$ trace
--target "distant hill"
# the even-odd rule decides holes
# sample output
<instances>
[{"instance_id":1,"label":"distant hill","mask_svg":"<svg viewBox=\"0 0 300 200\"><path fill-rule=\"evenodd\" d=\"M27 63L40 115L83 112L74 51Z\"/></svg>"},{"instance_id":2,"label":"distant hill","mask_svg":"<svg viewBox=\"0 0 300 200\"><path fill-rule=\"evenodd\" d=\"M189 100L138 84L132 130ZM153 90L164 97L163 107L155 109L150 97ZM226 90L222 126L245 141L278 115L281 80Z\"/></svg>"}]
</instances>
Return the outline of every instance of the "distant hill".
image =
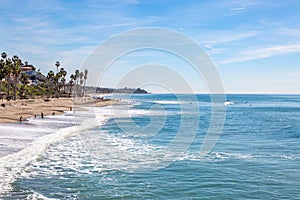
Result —
<instances>
[{"instance_id":1,"label":"distant hill","mask_svg":"<svg viewBox=\"0 0 300 200\"><path fill-rule=\"evenodd\" d=\"M95 92L96 90L96 93L128 93L133 94L131 93L138 94L147 94L149 93L145 90L140 88L126 88L128 87L122 88L112 88L96 87L97 88L93 87L87 86L83 89L87 92Z\"/></svg>"}]
</instances>

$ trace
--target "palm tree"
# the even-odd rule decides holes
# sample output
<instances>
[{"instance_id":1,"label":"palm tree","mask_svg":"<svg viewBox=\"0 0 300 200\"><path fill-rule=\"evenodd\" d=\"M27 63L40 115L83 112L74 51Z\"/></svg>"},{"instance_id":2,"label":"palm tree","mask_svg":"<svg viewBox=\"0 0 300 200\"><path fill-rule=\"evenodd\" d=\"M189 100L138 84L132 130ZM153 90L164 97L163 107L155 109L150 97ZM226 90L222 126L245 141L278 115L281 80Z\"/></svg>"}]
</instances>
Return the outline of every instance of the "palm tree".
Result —
<instances>
[{"instance_id":1,"label":"palm tree","mask_svg":"<svg viewBox=\"0 0 300 200\"><path fill-rule=\"evenodd\" d=\"M79 84L79 80L80 72L79 70L75 70L74 85L75 83L74 91L77 95L78 94L79 86L78 88Z\"/></svg>"},{"instance_id":2,"label":"palm tree","mask_svg":"<svg viewBox=\"0 0 300 200\"><path fill-rule=\"evenodd\" d=\"M84 86L86 83L88 72L88 70L86 68L84 71L84 82L85 80Z\"/></svg>"},{"instance_id":3,"label":"palm tree","mask_svg":"<svg viewBox=\"0 0 300 200\"><path fill-rule=\"evenodd\" d=\"M14 87L13 94L13 99L16 100L17 85L21 71L21 68L20 67L22 62L17 55L14 55L12 59L13 63L12 73L13 79L13 89Z\"/></svg>"},{"instance_id":4,"label":"palm tree","mask_svg":"<svg viewBox=\"0 0 300 200\"><path fill-rule=\"evenodd\" d=\"M6 73L5 69L6 61L7 54L4 52L3 51L1 55L0 66L0 85L1 83L0 88L2 91L2 83L4 78L6 78Z\"/></svg>"},{"instance_id":5,"label":"palm tree","mask_svg":"<svg viewBox=\"0 0 300 200\"><path fill-rule=\"evenodd\" d=\"M11 82L11 78L13 70L13 64L10 58L6 58L6 56L7 55L2 53L2 57L5 57L6 60L5 61L3 70L4 72L7 85L7 99L9 100L11 99L10 92ZM4 54L5 56L3 56Z\"/></svg>"},{"instance_id":6,"label":"palm tree","mask_svg":"<svg viewBox=\"0 0 300 200\"><path fill-rule=\"evenodd\" d=\"M60 71L55 75L53 81L54 79L55 91L56 95L54 96L58 97L59 96L60 88L59 82L62 76L61 72Z\"/></svg>"},{"instance_id":7,"label":"palm tree","mask_svg":"<svg viewBox=\"0 0 300 200\"><path fill-rule=\"evenodd\" d=\"M84 82L83 80L84 74L85 73L81 72L79 74L80 81L79 79L80 86L79 90L80 88L79 95L82 96L83 94L83 87L82 86Z\"/></svg>"},{"instance_id":8,"label":"palm tree","mask_svg":"<svg viewBox=\"0 0 300 200\"><path fill-rule=\"evenodd\" d=\"M79 70L76 70L75 73L75 85L78 85L78 81L79 75L80 74Z\"/></svg>"},{"instance_id":9,"label":"palm tree","mask_svg":"<svg viewBox=\"0 0 300 200\"><path fill-rule=\"evenodd\" d=\"M63 88L63 93L65 93L65 85L66 79L65 78L67 74L67 71L63 68L61 68L60 71L61 76L61 80L60 80L62 84Z\"/></svg>"},{"instance_id":10,"label":"palm tree","mask_svg":"<svg viewBox=\"0 0 300 200\"><path fill-rule=\"evenodd\" d=\"M83 90L83 94L82 94L84 97L84 91L87 79L88 71L86 68L84 71L84 81Z\"/></svg>"},{"instance_id":11,"label":"palm tree","mask_svg":"<svg viewBox=\"0 0 300 200\"><path fill-rule=\"evenodd\" d=\"M49 98L52 92L51 91L53 83L53 79L55 75L53 71L51 69L48 73L46 78L47 80L48 95L46 96Z\"/></svg>"},{"instance_id":12,"label":"palm tree","mask_svg":"<svg viewBox=\"0 0 300 200\"><path fill-rule=\"evenodd\" d=\"M60 71L63 77L65 77L67 75L67 71L63 68L61 68Z\"/></svg>"},{"instance_id":13,"label":"palm tree","mask_svg":"<svg viewBox=\"0 0 300 200\"><path fill-rule=\"evenodd\" d=\"M6 77L4 67L5 63L4 59L1 58L0 61L0 92L2 92L2 83L4 78Z\"/></svg>"},{"instance_id":14,"label":"palm tree","mask_svg":"<svg viewBox=\"0 0 300 200\"><path fill-rule=\"evenodd\" d=\"M20 80L20 81L22 84L21 88L20 89L20 96L21 98L25 97L25 86L29 83L28 76L26 73L21 73Z\"/></svg>"},{"instance_id":15,"label":"palm tree","mask_svg":"<svg viewBox=\"0 0 300 200\"><path fill-rule=\"evenodd\" d=\"M55 65L57 68L57 72L58 74L58 69L60 65L60 62L58 61L56 61Z\"/></svg>"},{"instance_id":16,"label":"palm tree","mask_svg":"<svg viewBox=\"0 0 300 200\"><path fill-rule=\"evenodd\" d=\"M66 80L65 77L62 77L61 80L61 82L63 86L63 93L65 93L65 84Z\"/></svg>"},{"instance_id":17,"label":"palm tree","mask_svg":"<svg viewBox=\"0 0 300 200\"><path fill-rule=\"evenodd\" d=\"M70 96L72 93L74 84L76 80L76 76L73 74L71 74L70 77L70 82L69 80L70 88Z\"/></svg>"},{"instance_id":18,"label":"palm tree","mask_svg":"<svg viewBox=\"0 0 300 200\"><path fill-rule=\"evenodd\" d=\"M74 82L75 77L76 76L72 74L70 75L69 86L69 93L71 94L69 94L71 97Z\"/></svg>"},{"instance_id":19,"label":"palm tree","mask_svg":"<svg viewBox=\"0 0 300 200\"><path fill-rule=\"evenodd\" d=\"M7 58L7 54L4 52L3 51L1 55L2 59L6 60L5 59Z\"/></svg>"},{"instance_id":20,"label":"palm tree","mask_svg":"<svg viewBox=\"0 0 300 200\"><path fill-rule=\"evenodd\" d=\"M80 72L79 76L80 80L80 85L84 84L83 83L83 79L84 75L83 72Z\"/></svg>"}]
</instances>

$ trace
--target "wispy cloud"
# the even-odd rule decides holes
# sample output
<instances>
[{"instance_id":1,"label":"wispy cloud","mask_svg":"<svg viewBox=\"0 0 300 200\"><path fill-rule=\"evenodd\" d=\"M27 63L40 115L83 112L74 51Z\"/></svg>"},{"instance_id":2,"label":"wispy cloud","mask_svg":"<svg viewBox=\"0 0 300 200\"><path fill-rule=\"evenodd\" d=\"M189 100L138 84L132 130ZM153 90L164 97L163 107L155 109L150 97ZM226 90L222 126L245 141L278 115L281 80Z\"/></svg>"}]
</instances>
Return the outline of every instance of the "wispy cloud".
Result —
<instances>
[{"instance_id":1,"label":"wispy cloud","mask_svg":"<svg viewBox=\"0 0 300 200\"><path fill-rule=\"evenodd\" d=\"M245 12L252 6L259 4L259 2L255 0L235 0L231 1L220 1L219 6L225 8L227 10L225 14L223 15L228 16L232 16L237 15L243 12Z\"/></svg>"},{"instance_id":2,"label":"wispy cloud","mask_svg":"<svg viewBox=\"0 0 300 200\"><path fill-rule=\"evenodd\" d=\"M129 4L126 6L133 6L139 2L135 0L124 0L113 3L106 2L100 3L91 0L90 3L80 2L83 8L79 9L72 3L61 2L53 0L49 3L41 3L37 1L33 1L24 5L24 10L30 10L30 12L25 14L23 13L9 12L5 13L5 18L0 19L0 30L6 30L0 32L2 51L6 51L9 54L17 54L36 65L47 70L52 67L53 63L58 60L63 64L71 67L76 68L81 64L90 52L95 47L104 40L112 35L129 28L134 28L148 25L165 20L163 17L152 15L141 18L132 17L123 9L122 5ZM13 3L5 5L15 7Z\"/></svg>"},{"instance_id":3,"label":"wispy cloud","mask_svg":"<svg viewBox=\"0 0 300 200\"><path fill-rule=\"evenodd\" d=\"M232 51L231 46L236 43L246 41L244 40L250 39L259 35L259 31L237 31L234 33L231 31L219 31L217 32L211 33L207 33L201 38L198 39L198 40L202 46L203 45L205 50L206 50L209 55L213 56L217 54L220 55L224 55L228 54Z\"/></svg>"},{"instance_id":4,"label":"wispy cloud","mask_svg":"<svg viewBox=\"0 0 300 200\"><path fill-rule=\"evenodd\" d=\"M245 39L252 37L254 37L258 35L258 31L252 31L237 33L235 33L231 31L221 32L222 31L215 33L213 33L207 36L207 37L212 38L214 39L209 39L203 42L205 44L213 45L216 44L226 43L235 41Z\"/></svg>"},{"instance_id":5,"label":"wispy cloud","mask_svg":"<svg viewBox=\"0 0 300 200\"><path fill-rule=\"evenodd\" d=\"M226 60L220 63L222 64L226 64L240 62L259 59L266 58L279 55L287 54L291 53L300 52L300 44L296 44L294 45L290 45L276 46L265 48L255 49L257 50L246 51L242 52L237 55Z\"/></svg>"},{"instance_id":6,"label":"wispy cloud","mask_svg":"<svg viewBox=\"0 0 300 200\"><path fill-rule=\"evenodd\" d=\"M240 13L244 11L245 9L245 7L235 7L237 8L232 8L230 9L230 13L226 15L235 15Z\"/></svg>"},{"instance_id":7,"label":"wispy cloud","mask_svg":"<svg viewBox=\"0 0 300 200\"><path fill-rule=\"evenodd\" d=\"M298 28L281 28L279 31L279 33L283 35L294 36L300 36L300 27Z\"/></svg>"}]
</instances>

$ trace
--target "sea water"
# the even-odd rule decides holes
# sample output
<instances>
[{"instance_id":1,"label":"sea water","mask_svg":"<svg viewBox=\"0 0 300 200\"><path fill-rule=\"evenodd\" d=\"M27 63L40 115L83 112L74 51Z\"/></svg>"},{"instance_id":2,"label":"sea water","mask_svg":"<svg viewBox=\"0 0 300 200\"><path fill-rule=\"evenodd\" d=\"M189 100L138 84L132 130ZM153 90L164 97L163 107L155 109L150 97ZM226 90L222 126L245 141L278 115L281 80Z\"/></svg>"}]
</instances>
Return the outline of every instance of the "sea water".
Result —
<instances>
[{"instance_id":1,"label":"sea water","mask_svg":"<svg viewBox=\"0 0 300 200\"><path fill-rule=\"evenodd\" d=\"M7 199L300 199L300 95L227 95L227 99L233 103L226 106L226 118L222 132L213 149L203 156L199 150L207 132L211 119L212 103L209 95L186 95L150 94L145 95L117 96L123 100L121 104L112 106L91 108L80 112L68 112L64 115L32 119L25 123L8 124L0 126L1 139L0 144L0 199ZM179 152L168 146L178 135L180 127L189 132L189 127L182 123L183 118L191 120L198 119L196 134L191 134L188 147L183 149L178 143Z\"/></svg>"}]
</instances>

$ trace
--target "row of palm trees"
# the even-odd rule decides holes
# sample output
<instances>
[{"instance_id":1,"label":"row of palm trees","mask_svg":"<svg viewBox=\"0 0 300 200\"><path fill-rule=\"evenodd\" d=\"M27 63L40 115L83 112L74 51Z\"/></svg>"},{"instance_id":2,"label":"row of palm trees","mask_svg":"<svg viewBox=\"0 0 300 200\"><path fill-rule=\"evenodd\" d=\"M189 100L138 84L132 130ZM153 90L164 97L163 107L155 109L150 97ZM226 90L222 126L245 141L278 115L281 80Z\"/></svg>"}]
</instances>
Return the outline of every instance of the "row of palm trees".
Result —
<instances>
[{"instance_id":1,"label":"row of palm trees","mask_svg":"<svg viewBox=\"0 0 300 200\"><path fill-rule=\"evenodd\" d=\"M81 72L77 70L72 74L71 74L68 83L67 80L67 72L64 68L60 66L60 62L58 60L55 64L56 68L56 73L51 70L46 74L48 75L44 75L38 70L37 72L33 66L30 75L26 71L22 71L22 67L28 66L27 60L24 65L19 57L15 55L10 59L4 51L1 55L0 64L0 93L3 99L3 95L8 99L26 98L31 97L40 96L49 98L52 97L70 96L74 91L78 95L84 95L83 89L87 81L88 71Z\"/></svg>"},{"instance_id":2,"label":"row of palm trees","mask_svg":"<svg viewBox=\"0 0 300 200\"><path fill-rule=\"evenodd\" d=\"M85 94L83 92L84 90L83 89L85 86L87 79L88 73L88 69L84 70L84 72L80 72L79 70L76 70L75 73L70 75L70 78L68 83L66 83L66 78L67 72L64 68L60 68L60 70L59 71L60 64L57 60L56 65L57 69L57 73L56 74L51 70L47 73L46 79L48 90L53 91L54 89L54 92L52 92L52 95L59 96L62 94L72 94L72 92L76 92L76 94L81 96ZM66 89L67 87L69 90L68 92ZM51 94L51 92L48 93Z\"/></svg>"},{"instance_id":3,"label":"row of palm trees","mask_svg":"<svg viewBox=\"0 0 300 200\"><path fill-rule=\"evenodd\" d=\"M7 85L7 96L12 96L14 100L15 98L16 100L17 88L17 84L19 80L21 72L21 68L20 67L22 62L17 55L16 57L16 55L11 58L8 58L6 53L4 51L1 55L0 66L0 79L1 81L0 86L2 86L3 82ZM13 89L13 95L11 95L11 86Z\"/></svg>"}]
</instances>

